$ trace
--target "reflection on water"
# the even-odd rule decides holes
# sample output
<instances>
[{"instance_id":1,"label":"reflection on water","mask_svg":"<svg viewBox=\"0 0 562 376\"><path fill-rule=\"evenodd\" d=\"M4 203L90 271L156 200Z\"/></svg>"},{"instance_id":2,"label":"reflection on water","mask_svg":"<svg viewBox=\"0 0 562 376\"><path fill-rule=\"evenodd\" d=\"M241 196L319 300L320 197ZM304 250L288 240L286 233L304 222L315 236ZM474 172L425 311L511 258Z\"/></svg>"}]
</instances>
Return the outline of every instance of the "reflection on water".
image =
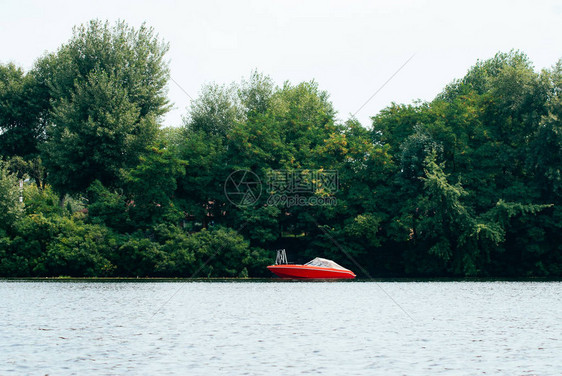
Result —
<instances>
[{"instance_id":1,"label":"reflection on water","mask_svg":"<svg viewBox=\"0 0 562 376\"><path fill-rule=\"evenodd\" d=\"M385 374L560 374L562 370L562 311L561 284L556 282L430 282L276 283L256 282L234 283L166 282L160 283L16 282L0 282L0 374L151 374L228 375L345 374L362 375ZM410 315L412 320L386 295L385 291Z\"/></svg>"}]
</instances>

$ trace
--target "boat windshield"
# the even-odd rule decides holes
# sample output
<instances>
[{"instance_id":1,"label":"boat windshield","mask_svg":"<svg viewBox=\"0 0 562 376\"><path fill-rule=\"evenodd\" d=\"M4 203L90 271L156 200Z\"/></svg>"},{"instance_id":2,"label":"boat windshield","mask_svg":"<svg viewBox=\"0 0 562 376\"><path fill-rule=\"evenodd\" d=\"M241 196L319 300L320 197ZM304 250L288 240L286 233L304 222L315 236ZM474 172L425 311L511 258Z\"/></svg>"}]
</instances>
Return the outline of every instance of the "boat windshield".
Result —
<instances>
[{"instance_id":1,"label":"boat windshield","mask_svg":"<svg viewBox=\"0 0 562 376\"><path fill-rule=\"evenodd\" d=\"M336 269L345 270L349 270L330 260L318 257L314 259L305 264L305 265L312 266L323 267Z\"/></svg>"}]
</instances>

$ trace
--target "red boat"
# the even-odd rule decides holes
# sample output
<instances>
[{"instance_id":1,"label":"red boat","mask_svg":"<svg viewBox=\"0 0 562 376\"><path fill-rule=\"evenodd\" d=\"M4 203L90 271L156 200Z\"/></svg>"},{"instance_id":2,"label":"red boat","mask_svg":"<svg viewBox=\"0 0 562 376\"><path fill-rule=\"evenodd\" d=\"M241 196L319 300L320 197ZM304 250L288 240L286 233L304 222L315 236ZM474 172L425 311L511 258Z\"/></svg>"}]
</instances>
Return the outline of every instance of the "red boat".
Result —
<instances>
[{"instance_id":1,"label":"red boat","mask_svg":"<svg viewBox=\"0 0 562 376\"><path fill-rule=\"evenodd\" d=\"M289 264L286 257L285 250L279 250L277 257L276 264L268 266L267 267L271 272L282 278L301 279L352 279L357 276L351 271L330 260L322 258L316 258L303 265L299 264Z\"/></svg>"}]
</instances>

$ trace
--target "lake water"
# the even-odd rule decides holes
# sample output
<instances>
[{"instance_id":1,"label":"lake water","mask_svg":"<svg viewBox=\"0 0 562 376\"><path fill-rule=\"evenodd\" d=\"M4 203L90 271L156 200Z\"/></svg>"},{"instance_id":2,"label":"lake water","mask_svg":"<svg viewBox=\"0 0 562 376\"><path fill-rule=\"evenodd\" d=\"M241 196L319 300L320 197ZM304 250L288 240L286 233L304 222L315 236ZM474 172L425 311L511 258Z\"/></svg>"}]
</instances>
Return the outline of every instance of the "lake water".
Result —
<instances>
[{"instance_id":1,"label":"lake water","mask_svg":"<svg viewBox=\"0 0 562 376\"><path fill-rule=\"evenodd\" d=\"M153 374L158 375L279 375L305 374L352 375L423 375L432 374L455 375L562 375L562 284L558 282L350 282L343 283L289 282L26 282L0 281L0 375L69 375Z\"/></svg>"}]
</instances>

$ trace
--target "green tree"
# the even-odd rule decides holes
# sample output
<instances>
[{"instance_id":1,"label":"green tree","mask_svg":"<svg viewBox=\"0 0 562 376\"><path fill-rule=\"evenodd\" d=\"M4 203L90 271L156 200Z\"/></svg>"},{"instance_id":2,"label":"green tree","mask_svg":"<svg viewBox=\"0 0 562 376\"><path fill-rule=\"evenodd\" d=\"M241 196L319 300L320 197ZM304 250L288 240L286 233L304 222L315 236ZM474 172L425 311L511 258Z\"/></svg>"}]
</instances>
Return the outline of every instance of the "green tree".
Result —
<instances>
[{"instance_id":1,"label":"green tree","mask_svg":"<svg viewBox=\"0 0 562 376\"><path fill-rule=\"evenodd\" d=\"M42 275L56 276L91 277L112 275L117 267L108 260L116 245L115 239L106 227L86 224L69 218L62 219L54 221L53 225L58 233L52 240L47 243L45 252L40 259L42 263L38 266L38 270L42 270Z\"/></svg>"},{"instance_id":2,"label":"green tree","mask_svg":"<svg viewBox=\"0 0 562 376\"><path fill-rule=\"evenodd\" d=\"M110 187L118 185L121 169L135 166L139 158L156 137L158 117L168 109L165 94L165 88L169 73L164 57L168 47L159 40L152 29L142 25L138 30L128 26L123 22L117 22L114 26L96 20L75 29L72 39L55 53L40 59L35 69L49 87L52 100L52 122L47 129L47 140L42 148L43 160L49 174L49 180L59 193L82 193L96 179Z\"/></svg>"},{"instance_id":3,"label":"green tree","mask_svg":"<svg viewBox=\"0 0 562 376\"><path fill-rule=\"evenodd\" d=\"M201 131L208 135L224 137L234 125L237 122L241 120L243 116L235 85L228 86L211 83L203 86L202 90L198 98L192 104L185 122L188 129L194 132Z\"/></svg>"},{"instance_id":4,"label":"green tree","mask_svg":"<svg viewBox=\"0 0 562 376\"><path fill-rule=\"evenodd\" d=\"M135 226L130 217L130 203L123 193L114 192L107 188L97 179L90 186L87 191L88 205L88 221L93 224L102 224L110 228L123 233L134 231Z\"/></svg>"},{"instance_id":5,"label":"green tree","mask_svg":"<svg viewBox=\"0 0 562 376\"><path fill-rule=\"evenodd\" d=\"M188 162L185 176L180 176L177 181L178 187L175 196L178 203L192 223L197 223L206 228L208 221L212 218L218 219L222 214L222 207L226 200L224 193L224 182L229 173L229 164L226 153L227 148L225 139L221 136L208 134L203 131L194 131L184 128L182 132L183 139L177 150L177 158Z\"/></svg>"},{"instance_id":6,"label":"green tree","mask_svg":"<svg viewBox=\"0 0 562 376\"><path fill-rule=\"evenodd\" d=\"M257 70L254 70L248 79L243 79L241 83L237 88L237 93L241 104L247 119L260 114L264 114L269 110L275 89L273 81L270 77L258 72Z\"/></svg>"},{"instance_id":7,"label":"green tree","mask_svg":"<svg viewBox=\"0 0 562 376\"><path fill-rule=\"evenodd\" d=\"M45 86L40 84L33 72L24 73L22 69L12 64L0 65L0 156L7 157L19 156L26 160L31 159L38 156L38 146L45 139L45 127L49 117L49 95Z\"/></svg>"},{"instance_id":8,"label":"green tree","mask_svg":"<svg viewBox=\"0 0 562 376\"><path fill-rule=\"evenodd\" d=\"M5 162L0 158L0 238L6 231L10 231L19 218L21 218L23 211L23 205L20 201L21 192L20 191L18 178L14 174L10 173Z\"/></svg>"},{"instance_id":9,"label":"green tree","mask_svg":"<svg viewBox=\"0 0 562 376\"><path fill-rule=\"evenodd\" d=\"M153 147L149 153L142 157L140 162L135 168L125 172L124 180L126 186L125 193L129 200L129 214L136 228L146 228L166 220L176 224L182 217L175 203L174 194L177 188L177 179L185 175L185 162L178 159L168 150Z\"/></svg>"}]
</instances>

